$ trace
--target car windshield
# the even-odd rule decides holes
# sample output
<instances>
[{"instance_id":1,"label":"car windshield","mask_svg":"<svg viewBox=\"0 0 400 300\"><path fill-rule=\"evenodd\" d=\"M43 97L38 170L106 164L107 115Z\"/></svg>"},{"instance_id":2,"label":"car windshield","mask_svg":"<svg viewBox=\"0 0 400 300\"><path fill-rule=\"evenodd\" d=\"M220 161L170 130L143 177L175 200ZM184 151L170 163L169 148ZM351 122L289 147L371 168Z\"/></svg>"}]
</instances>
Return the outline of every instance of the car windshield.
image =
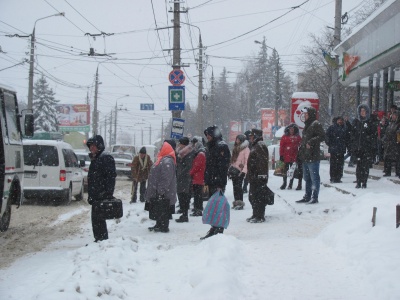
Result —
<instances>
[{"instance_id":1,"label":"car windshield","mask_svg":"<svg viewBox=\"0 0 400 300\"><path fill-rule=\"evenodd\" d=\"M116 153L118 154L112 154L112 156L116 159L121 159L132 160L132 156L131 156L128 154L120 154Z\"/></svg>"}]
</instances>

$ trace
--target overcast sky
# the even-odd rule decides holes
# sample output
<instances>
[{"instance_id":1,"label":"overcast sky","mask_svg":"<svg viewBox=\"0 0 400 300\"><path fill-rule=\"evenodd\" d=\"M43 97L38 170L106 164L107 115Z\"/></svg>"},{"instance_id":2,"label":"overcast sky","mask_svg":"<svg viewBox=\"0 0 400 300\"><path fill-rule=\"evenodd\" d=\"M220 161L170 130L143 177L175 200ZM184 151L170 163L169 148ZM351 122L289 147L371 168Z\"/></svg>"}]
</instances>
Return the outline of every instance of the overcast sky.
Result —
<instances>
[{"instance_id":1,"label":"overcast sky","mask_svg":"<svg viewBox=\"0 0 400 300\"><path fill-rule=\"evenodd\" d=\"M36 20L64 11L65 17L56 16L36 21L36 63L35 82L41 73L45 74L60 103L85 103L87 93L93 105L95 72L98 66L100 79L98 107L101 123L108 116L117 102L124 110L119 111L118 130L140 133L140 126L145 127L151 124L153 130L152 141L161 127L162 118L166 121L172 115L168 110L168 74L172 69L172 52L162 50L172 48L173 33L171 29L155 30L156 26L161 27L171 26L172 15L169 11L174 5L167 0L147 0L143 1L121 0L108 1L102 0L2 0L0 14L0 71L0 82L16 88L20 100L27 101L29 64L7 68L29 58L29 38L6 37L10 34L31 35ZM268 46L277 49L284 68L295 78L302 46L307 45L310 33L320 34L327 26L334 27L334 0L288 0L284 1L264 0L187 0L180 6L188 8L188 13L181 13L181 22L190 23L193 27L182 23L181 34L182 62L191 66L183 69L186 75L186 99L193 107L197 107L198 83L198 72L195 61L198 56L198 40L200 30L208 64L205 70L204 94L210 86L211 69L217 78L225 66L231 73L242 70L244 60L256 55L260 47L254 40L262 40L265 35ZM342 12L350 11L362 2L358 0L344 1ZM140 103L155 103L155 112L140 111ZM110 56L87 56L91 47L99 54L107 54ZM85 34L98 34L102 32L106 35L94 37ZM291 8L303 4L298 9Z\"/></svg>"}]
</instances>

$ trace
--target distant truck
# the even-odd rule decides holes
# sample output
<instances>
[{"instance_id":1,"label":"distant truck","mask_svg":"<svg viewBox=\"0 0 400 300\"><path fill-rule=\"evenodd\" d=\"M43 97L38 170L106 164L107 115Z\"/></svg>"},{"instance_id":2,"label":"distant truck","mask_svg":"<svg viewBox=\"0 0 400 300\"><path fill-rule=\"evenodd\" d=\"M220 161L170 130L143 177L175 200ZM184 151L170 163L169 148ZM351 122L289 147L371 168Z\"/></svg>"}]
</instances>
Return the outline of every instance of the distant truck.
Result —
<instances>
[{"instance_id":1,"label":"distant truck","mask_svg":"<svg viewBox=\"0 0 400 300\"><path fill-rule=\"evenodd\" d=\"M13 88L0 84L0 104L2 108L0 114L0 231L3 232L7 230L9 226L11 218L11 205L16 205L19 207L23 199L24 162L23 147L23 136L32 138L34 130L34 119L32 113L27 113L23 116L19 110L17 98L17 93ZM22 132L22 123L24 127L24 132Z\"/></svg>"},{"instance_id":2,"label":"distant truck","mask_svg":"<svg viewBox=\"0 0 400 300\"><path fill-rule=\"evenodd\" d=\"M111 146L111 151L109 152L127 153L132 154L130 155L135 156L137 152L136 153L136 149L135 145L125 144L115 144Z\"/></svg>"}]
</instances>

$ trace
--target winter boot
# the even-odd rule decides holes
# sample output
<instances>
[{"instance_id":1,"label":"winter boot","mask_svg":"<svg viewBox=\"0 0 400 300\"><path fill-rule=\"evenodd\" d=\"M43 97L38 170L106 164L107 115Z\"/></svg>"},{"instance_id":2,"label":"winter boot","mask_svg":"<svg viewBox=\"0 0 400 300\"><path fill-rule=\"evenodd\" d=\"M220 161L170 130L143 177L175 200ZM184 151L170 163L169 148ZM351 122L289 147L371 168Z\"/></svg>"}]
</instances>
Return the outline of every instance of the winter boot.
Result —
<instances>
[{"instance_id":1,"label":"winter boot","mask_svg":"<svg viewBox=\"0 0 400 300\"><path fill-rule=\"evenodd\" d=\"M198 216L202 216L202 210L198 209L194 209L193 213L189 215L192 216L197 217Z\"/></svg>"},{"instance_id":2,"label":"winter boot","mask_svg":"<svg viewBox=\"0 0 400 300\"><path fill-rule=\"evenodd\" d=\"M279 188L282 190L284 190L286 188L287 184L287 177L283 177L283 183L281 187Z\"/></svg>"},{"instance_id":3,"label":"winter boot","mask_svg":"<svg viewBox=\"0 0 400 300\"><path fill-rule=\"evenodd\" d=\"M212 226L205 236L200 238L200 240L203 240L212 236L216 234L215 232L215 228L213 227Z\"/></svg>"},{"instance_id":4,"label":"winter boot","mask_svg":"<svg viewBox=\"0 0 400 300\"><path fill-rule=\"evenodd\" d=\"M243 210L245 203L243 201L239 200L235 201L236 203L236 204L234 208L236 210Z\"/></svg>"},{"instance_id":5,"label":"winter boot","mask_svg":"<svg viewBox=\"0 0 400 300\"><path fill-rule=\"evenodd\" d=\"M175 219L176 222L181 223L185 222L189 222L187 212L186 214L182 214L178 219Z\"/></svg>"},{"instance_id":6,"label":"winter boot","mask_svg":"<svg viewBox=\"0 0 400 300\"><path fill-rule=\"evenodd\" d=\"M291 179L289 182L288 189L291 190L292 188L294 179Z\"/></svg>"},{"instance_id":7,"label":"winter boot","mask_svg":"<svg viewBox=\"0 0 400 300\"><path fill-rule=\"evenodd\" d=\"M365 182L362 183L362 187L363 189L367 188L367 183Z\"/></svg>"},{"instance_id":8,"label":"winter boot","mask_svg":"<svg viewBox=\"0 0 400 300\"><path fill-rule=\"evenodd\" d=\"M361 188L361 182L359 181L357 181L357 183L355 187L356 188L358 189Z\"/></svg>"},{"instance_id":9,"label":"winter boot","mask_svg":"<svg viewBox=\"0 0 400 300\"><path fill-rule=\"evenodd\" d=\"M298 190L302 190L302 179L299 179L297 188L295 189Z\"/></svg>"}]
</instances>

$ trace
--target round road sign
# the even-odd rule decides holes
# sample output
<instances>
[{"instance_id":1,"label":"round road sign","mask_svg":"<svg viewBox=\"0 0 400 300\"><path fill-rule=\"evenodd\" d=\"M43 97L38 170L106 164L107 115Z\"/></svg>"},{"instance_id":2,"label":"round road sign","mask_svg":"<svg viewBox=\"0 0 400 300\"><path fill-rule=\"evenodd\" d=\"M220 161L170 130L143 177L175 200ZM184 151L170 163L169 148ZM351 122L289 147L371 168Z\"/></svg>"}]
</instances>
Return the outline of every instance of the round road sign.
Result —
<instances>
[{"instance_id":1,"label":"round road sign","mask_svg":"<svg viewBox=\"0 0 400 300\"><path fill-rule=\"evenodd\" d=\"M169 80L171 84L175 86L179 86L183 84L185 80L185 77L183 71L179 69L173 69L169 74Z\"/></svg>"}]
</instances>

